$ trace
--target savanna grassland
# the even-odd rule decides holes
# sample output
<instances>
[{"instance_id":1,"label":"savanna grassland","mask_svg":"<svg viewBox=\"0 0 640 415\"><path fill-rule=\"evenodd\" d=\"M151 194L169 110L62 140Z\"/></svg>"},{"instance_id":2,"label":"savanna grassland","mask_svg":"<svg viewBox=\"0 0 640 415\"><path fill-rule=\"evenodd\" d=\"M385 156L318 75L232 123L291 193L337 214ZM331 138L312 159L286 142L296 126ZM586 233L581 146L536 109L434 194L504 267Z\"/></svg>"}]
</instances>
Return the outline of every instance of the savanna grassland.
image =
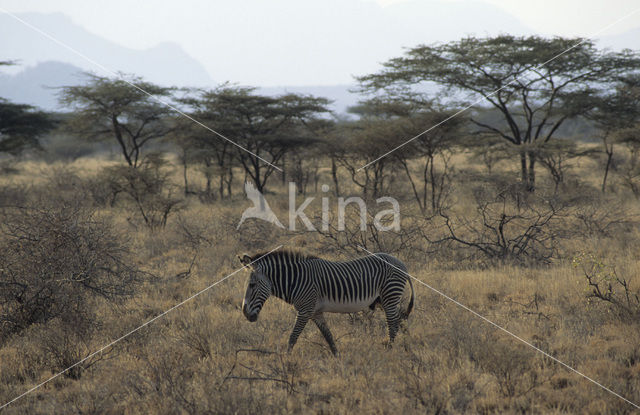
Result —
<instances>
[{"instance_id":1,"label":"savanna grassland","mask_svg":"<svg viewBox=\"0 0 640 415\"><path fill-rule=\"evenodd\" d=\"M624 175L612 173L608 193L599 192L603 161L597 157L575 158L564 164L564 180L558 185L544 168L539 169L535 193L517 187L517 164L511 159L494 162L490 170L469 152L456 152L450 156L445 194L436 210L421 210L400 170L391 170L381 194L395 197L401 205L401 231L384 233L354 231L357 215L351 209L346 231L310 232L299 222L295 233L252 219L235 229L244 209L250 206L242 191L241 174L238 170L230 198L184 196L178 159L169 158L152 172L163 184L161 192L146 186L144 195L115 186L107 174L121 162L86 156L68 163L12 159L1 178L3 277L22 276L24 285L33 284L16 300L5 295L0 307L3 329L0 339L0 404L12 399L240 268L236 255L270 250L278 246L336 260L364 255L357 247L394 253L407 264L410 274L633 402L640 402L639 205ZM327 316L340 353L333 357L318 330L309 324L290 355L285 346L296 315L292 307L277 299L268 300L256 323L248 323L240 309L248 272L239 272L1 410L5 414L292 413L561 413L632 414L634 407L414 280L416 306L392 348L388 349L383 311ZM275 173L268 183L267 201L284 223L288 206L287 188ZM329 197L333 213L338 199L309 187L298 199L317 197L305 213L318 225L321 196ZM341 196L362 195L344 170L338 170ZM318 184L333 184L328 161L319 159ZM199 170L189 171L192 189L203 189L206 180ZM56 275L41 287L27 276ZM375 202L367 199L372 215L377 211Z\"/></svg>"}]
</instances>

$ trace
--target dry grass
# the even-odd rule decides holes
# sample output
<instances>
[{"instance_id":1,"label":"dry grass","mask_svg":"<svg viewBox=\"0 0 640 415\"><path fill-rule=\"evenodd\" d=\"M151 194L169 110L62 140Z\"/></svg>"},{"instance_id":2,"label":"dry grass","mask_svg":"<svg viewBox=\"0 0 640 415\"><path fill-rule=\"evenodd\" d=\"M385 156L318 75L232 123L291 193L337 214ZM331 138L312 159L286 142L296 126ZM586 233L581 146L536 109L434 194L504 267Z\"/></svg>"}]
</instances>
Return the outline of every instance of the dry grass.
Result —
<instances>
[{"instance_id":1,"label":"dry grass","mask_svg":"<svg viewBox=\"0 0 640 415\"><path fill-rule=\"evenodd\" d=\"M334 413L632 413L633 407L501 332L423 286L416 284L416 307L392 349L385 348L386 328L382 312L327 316L340 352L334 359L317 329L309 324L291 355L286 353L286 342L296 316L292 307L274 298L267 302L257 323L248 323L239 310L247 274L241 272L90 360L75 377L61 376L7 407L3 413L307 413L311 412ZM526 267L469 260L461 263L424 253L400 252L413 276L442 291L632 401L640 402L640 332L638 323L617 318L607 304L587 298L588 286L580 269L572 267L572 253L592 252L628 278L639 274L640 260L635 248L640 237L633 229L623 236L573 234L563 242L563 254L547 266ZM64 337L55 322L33 326L0 345L0 404L8 401L56 372L51 358L82 357L239 268L235 254L271 249L288 240L287 247L331 258L348 258L354 254L342 252L312 232L292 234L253 222L234 230L246 202L240 193L234 199L208 205L190 197L164 229L148 230L125 203L97 208L99 213L131 247L143 269L150 275L133 298L116 307L100 302L95 305L101 328L89 338L75 339L72 333ZM19 174L2 178L2 185L51 186L50 177L57 167L28 161L18 165ZM80 159L68 166L82 178L92 176L111 161ZM284 190L273 183L272 205L280 215L287 207ZM473 214L467 193L456 194L458 212ZM42 339L50 339L60 350L44 349ZM623 200L627 207L636 213L635 201ZM631 280L632 289L637 290L640 279ZM584 178L597 183L595 175Z\"/></svg>"}]
</instances>

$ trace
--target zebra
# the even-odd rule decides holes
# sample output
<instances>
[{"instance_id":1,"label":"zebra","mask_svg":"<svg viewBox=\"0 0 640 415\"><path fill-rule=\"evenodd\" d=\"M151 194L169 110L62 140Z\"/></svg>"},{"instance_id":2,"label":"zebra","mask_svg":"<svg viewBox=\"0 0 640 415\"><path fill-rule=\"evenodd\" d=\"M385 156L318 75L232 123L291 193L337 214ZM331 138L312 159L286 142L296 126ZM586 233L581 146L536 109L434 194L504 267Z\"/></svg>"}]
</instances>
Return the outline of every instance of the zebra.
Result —
<instances>
[{"instance_id":1,"label":"zebra","mask_svg":"<svg viewBox=\"0 0 640 415\"><path fill-rule=\"evenodd\" d=\"M324 312L351 313L364 310L368 307L373 310L378 303L384 310L388 326L389 346L393 343L402 319L407 319L413 308L415 296L412 283L406 271L406 266L398 259L390 255L382 253L343 262L334 262L309 255L284 250L263 254L238 256L243 265L247 266L251 271L242 305L243 315L251 322L255 322L267 298L273 295L294 306L297 311L297 318L288 343L288 351L292 350L299 336L310 319L316 324L334 355L338 354L335 342L323 315ZM411 298L406 310L399 310L407 280L411 289Z\"/></svg>"}]
</instances>

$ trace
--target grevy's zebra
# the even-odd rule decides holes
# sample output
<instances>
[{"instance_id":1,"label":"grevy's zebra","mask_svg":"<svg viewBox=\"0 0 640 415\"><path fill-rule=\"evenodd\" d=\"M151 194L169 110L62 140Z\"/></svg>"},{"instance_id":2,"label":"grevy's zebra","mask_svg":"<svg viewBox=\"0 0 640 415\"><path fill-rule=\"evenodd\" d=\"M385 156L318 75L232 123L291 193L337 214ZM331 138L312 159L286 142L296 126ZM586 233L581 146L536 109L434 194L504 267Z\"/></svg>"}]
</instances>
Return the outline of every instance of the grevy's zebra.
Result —
<instances>
[{"instance_id":1,"label":"grevy's zebra","mask_svg":"<svg viewBox=\"0 0 640 415\"><path fill-rule=\"evenodd\" d=\"M249 266L251 273L242 306L243 313L249 321L254 322L268 297L274 295L293 305L298 312L296 322L289 340L289 350L292 349L309 319L313 320L329 345L333 354L338 353L332 336L322 312L350 313L364 310L368 307L374 309L376 304L380 303L386 314L390 341L393 342L398 330L401 318L406 319L413 308L414 298L413 286L408 275L399 270L407 271L405 265L398 259L390 255L381 253L345 262L334 262L314 257L286 251L278 251L270 253L239 257L242 263ZM411 299L405 312L399 308L407 280L411 289Z\"/></svg>"}]
</instances>

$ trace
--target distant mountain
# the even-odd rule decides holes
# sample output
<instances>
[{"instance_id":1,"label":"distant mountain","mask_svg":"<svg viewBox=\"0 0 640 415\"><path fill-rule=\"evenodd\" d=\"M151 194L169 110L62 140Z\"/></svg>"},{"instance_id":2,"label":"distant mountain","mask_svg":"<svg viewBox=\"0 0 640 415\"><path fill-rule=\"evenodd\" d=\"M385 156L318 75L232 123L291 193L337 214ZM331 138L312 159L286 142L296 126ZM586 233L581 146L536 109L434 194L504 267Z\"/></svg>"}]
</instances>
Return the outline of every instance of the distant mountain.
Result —
<instances>
[{"instance_id":1,"label":"distant mountain","mask_svg":"<svg viewBox=\"0 0 640 415\"><path fill-rule=\"evenodd\" d=\"M54 61L40 63L36 66L28 67L16 74L11 75L7 74L0 74L0 97L5 98L18 103L24 103L36 106L46 110L54 111L60 109L56 98L57 87L68 85L75 85L83 82L82 69L70 64Z\"/></svg>"},{"instance_id":2,"label":"distant mountain","mask_svg":"<svg viewBox=\"0 0 640 415\"><path fill-rule=\"evenodd\" d=\"M497 7L480 1L467 3L438 0L417 0L384 6L373 1L353 0L252 0L153 4L160 13L150 12L143 23L137 8L126 7L126 0L115 0L88 19L75 21L61 13L17 13L18 17L111 70L135 73L157 83L200 86L211 85L210 73L217 82L229 81L262 86L296 85L332 85L353 83L352 75L362 75L379 70L379 63L403 53L403 48L419 44L458 39L467 34L485 35L503 33L533 33L513 16ZM5 14L0 14L0 59L20 59L25 66L32 66L40 62L54 60L69 63L84 69L99 71L94 65L40 33ZM138 51L124 46L139 33L177 43L161 43L153 48ZM115 29L93 28L97 15L104 22L117 22L114 27L127 27L113 35ZM154 20L154 15L170 14L171 18L163 22ZM104 33L116 42L99 36L97 32ZM177 44L189 50L188 56Z\"/></svg>"},{"instance_id":3,"label":"distant mountain","mask_svg":"<svg viewBox=\"0 0 640 415\"><path fill-rule=\"evenodd\" d=\"M0 96L15 102L30 104L46 110L55 111L63 110L58 103L57 97L58 87L62 86L82 84L84 80L82 68L66 63L55 61L49 61L25 68L16 74L0 74ZM348 91L355 85L336 85L334 86L315 86L275 87L259 88L256 92L267 95L278 95L289 93L309 94L330 99L335 102L330 107L337 113L344 113L349 106L355 105L360 97Z\"/></svg>"},{"instance_id":4,"label":"distant mountain","mask_svg":"<svg viewBox=\"0 0 640 415\"><path fill-rule=\"evenodd\" d=\"M54 37L64 44L72 45L75 50L111 70L139 75L149 81L165 85L191 86L205 86L213 83L206 69L179 46L173 43L161 43L152 48L144 50L136 50L124 47L93 34L75 23L65 15L58 13L49 14L39 13L21 13L17 16ZM18 60L22 66L33 66L46 61L58 61L73 65L87 71L93 71L101 75L108 75L98 67L87 60L5 14L0 14L0 60ZM15 73L16 69L3 69L4 72Z\"/></svg>"},{"instance_id":5,"label":"distant mountain","mask_svg":"<svg viewBox=\"0 0 640 415\"><path fill-rule=\"evenodd\" d=\"M326 84L326 80L344 78L344 73L363 74L380 70L380 62L402 54L401 44L408 47L418 44L458 39L461 33L474 33L479 36L501 33L527 34L532 33L511 16L480 2L467 4L437 1L400 3L383 8L375 4L351 0L341 3L337 0L329 0L336 10L331 11L317 2L309 2L313 7L295 7L291 13L298 13L300 18L279 30L266 30L271 23L258 17L267 13L266 4L258 2L245 13L255 17L246 32L234 32L233 42L219 34L231 21L219 21L202 42L204 60L216 56L215 64L208 63L222 78L224 73L233 73L236 78L218 80L244 83L243 79L258 74L285 74L292 69L318 81L301 86L277 86L261 87L258 92L269 95L291 92L325 97L335 101L331 108L338 114L344 113L347 107L355 105L361 97L349 91L352 78L337 85ZM55 87L82 83L82 71L93 71L101 75L107 74L86 60L5 14L0 14L0 61L15 59L21 64L11 67L0 67L0 95L13 101L35 105L48 110L59 110ZM127 48L93 34L62 14L23 13L18 16L110 69L141 76L149 81L164 85L211 87L216 85L204 67L175 43L161 43L144 51ZM640 49L640 27L622 34L602 37L597 43L602 47ZM487 20L500 22L488 32L482 30L487 24ZM314 31L324 34L318 44ZM342 8L348 9L346 16L337 12ZM327 18L311 18L312 12ZM252 37L257 29L262 36ZM293 0L277 0L284 4ZM291 83L297 84L292 76Z\"/></svg>"}]
</instances>

